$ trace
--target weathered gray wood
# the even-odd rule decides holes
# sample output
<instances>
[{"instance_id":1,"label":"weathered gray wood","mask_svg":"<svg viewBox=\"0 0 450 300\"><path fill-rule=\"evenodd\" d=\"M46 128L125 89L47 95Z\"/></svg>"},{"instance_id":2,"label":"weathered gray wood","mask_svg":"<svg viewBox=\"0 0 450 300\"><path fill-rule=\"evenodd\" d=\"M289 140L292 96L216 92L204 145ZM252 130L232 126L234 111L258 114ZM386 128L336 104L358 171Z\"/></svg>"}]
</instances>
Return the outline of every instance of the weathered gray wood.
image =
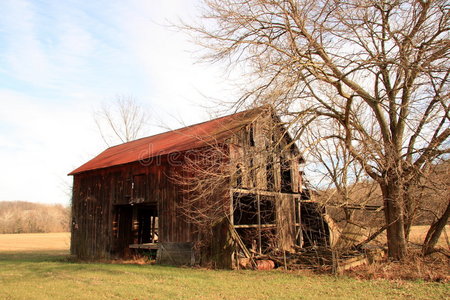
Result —
<instances>
[{"instance_id":1,"label":"weathered gray wood","mask_svg":"<svg viewBox=\"0 0 450 300\"><path fill-rule=\"evenodd\" d=\"M193 242L176 243L178 242L160 242L159 245L157 263L171 265L191 265L193 261L194 252L193 251Z\"/></svg>"},{"instance_id":2,"label":"weathered gray wood","mask_svg":"<svg viewBox=\"0 0 450 300\"><path fill-rule=\"evenodd\" d=\"M134 249L148 249L155 250L159 249L159 247L158 243L146 243L142 244L133 244L129 245L129 248Z\"/></svg>"}]
</instances>

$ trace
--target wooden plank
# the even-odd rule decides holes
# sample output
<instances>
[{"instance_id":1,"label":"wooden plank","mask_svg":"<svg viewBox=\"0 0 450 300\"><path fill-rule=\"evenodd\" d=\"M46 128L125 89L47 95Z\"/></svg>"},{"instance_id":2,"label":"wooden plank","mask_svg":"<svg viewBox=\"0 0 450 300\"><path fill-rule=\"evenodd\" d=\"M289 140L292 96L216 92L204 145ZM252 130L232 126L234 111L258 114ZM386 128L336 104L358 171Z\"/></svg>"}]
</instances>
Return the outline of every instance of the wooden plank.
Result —
<instances>
[{"instance_id":1,"label":"wooden plank","mask_svg":"<svg viewBox=\"0 0 450 300\"><path fill-rule=\"evenodd\" d=\"M159 249L159 244L157 243L146 243L142 244L131 244L130 243L129 248L134 249L150 249L155 250Z\"/></svg>"},{"instance_id":2,"label":"wooden plank","mask_svg":"<svg viewBox=\"0 0 450 300\"><path fill-rule=\"evenodd\" d=\"M229 223L229 227L231 234L232 239L236 242L241 249L245 256L245 257L249 259L253 267L256 267L256 264L251 254L245 245L237 232L231 223Z\"/></svg>"},{"instance_id":3,"label":"wooden plank","mask_svg":"<svg viewBox=\"0 0 450 300\"><path fill-rule=\"evenodd\" d=\"M295 220L294 218L295 208L293 204L294 201L292 195L288 194L282 194L277 197L275 201L276 207L276 221L277 227L278 247L282 250L287 251L291 251L295 244Z\"/></svg>"},{"instance_id":4,"label":"wooden plank","mask_svg":"<svg viewBox=\"0 0 450 300\"><path fill-rule=\"evenodd\" d=\"M259 228L257 227L266 228L273 228L277 226L276 224L252 224L248 225L242 224L244 225L233 225L235 229L244 228Z\"/></svg>"},{"instance_id":5,"label":"wooden plank","mask_svg":"<svg viewBox=\"0 0 450 300\"><path fill-rule=\"evenodd\" d=\"M258 246L259 254L262 254L262 249L261 224L261 218L260 199L260 195L258 195L256 196L257 200L257 213L258 231Z\"/></svg>"},{"instance_id":6,"label":"wooden plank","mask_svg":"<svg viewBox=\"0 0 450 300\"><path fill-rule=\"evenodd\" d=\"M249 194L265 196L275 196L284 195L295 196L299 197L301 195L298 193L286 193L267 191L255 189L243 189L233 188L230 190L234 193Z\"/></svg>"}]
</instances>

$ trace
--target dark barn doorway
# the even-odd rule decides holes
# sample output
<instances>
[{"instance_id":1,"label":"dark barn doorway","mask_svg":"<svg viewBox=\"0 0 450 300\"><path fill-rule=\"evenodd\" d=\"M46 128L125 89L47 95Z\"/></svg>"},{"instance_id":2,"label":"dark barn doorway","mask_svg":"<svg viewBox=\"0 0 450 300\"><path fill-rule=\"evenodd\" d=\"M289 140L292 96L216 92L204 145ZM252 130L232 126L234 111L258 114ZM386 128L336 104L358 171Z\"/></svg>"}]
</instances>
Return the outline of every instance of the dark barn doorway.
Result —
<instances>
[{"instance_id":1,"label":"dark barn doorway","mask_svg":"<svg viewBox=\"0 0 450 300\"><path fill-rule=\"evenodd\" d=\"M129 205L116 205L114 208L113 235L115 240L114 243L114 253L117 255L126 257L131 255L133 253L129 248L142 248L141 245L146 245L153 244L158 242L158 210L156 204L131 204Z\"/></svg>"}]
</instances>

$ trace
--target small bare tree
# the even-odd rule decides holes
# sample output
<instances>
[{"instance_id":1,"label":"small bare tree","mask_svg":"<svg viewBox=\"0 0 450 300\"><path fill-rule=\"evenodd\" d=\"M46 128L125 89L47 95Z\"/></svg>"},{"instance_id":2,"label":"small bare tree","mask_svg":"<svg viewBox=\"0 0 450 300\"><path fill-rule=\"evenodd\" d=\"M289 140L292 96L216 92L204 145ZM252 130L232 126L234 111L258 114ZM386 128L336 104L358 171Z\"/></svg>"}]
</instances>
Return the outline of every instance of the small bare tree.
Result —
<instances>
[{"instance_id":1,"label":"small bare tree","mask_svg":"<svg viewBox=\"0 0 450 300\"><path fill-rule=\"evenodd\" d=\"M198 236L195 246L196 249L209 249L214 236L214 231L215 227L224 221L230 213L230 203L226 201L230 185L231 176L229 168L229 156L226 150L219 145L211 145L202 148L191 150L183 154L183 163L177 174L173 175L171 180L181 187L183 195L183 202L179 204L178 209L185 217L188 222L194 226L193 229Z\"/></svg>"},{"instance_id":2,"label":"small bare tree","mask_svg":"<svg viewBox=\"0 0 450 300\"><path fill-rule=\"evenodd\" d=\"M411 193L426 167L440 157L449 153L450 119L450 64L450 18L447 0L386 1L382 0L351 1L253 0L205 0L204 24L185 27L198 35L198 42L211 52L204 58L209 61L224 61L248 74L242 98L234 104L270 102L275 106L291 112L290 123L319 127L326 122L338 123L342 131L321 130L320 139L341 140L350 155L363 169L366 175L378 184L382 193L387 231L389 257L400 260L406 255L408 233L415 207Z\"/></svg>"},{"instance_id":3,"label":"small bare tree","mask_svg":"<svg viewBox=\"0 0 450 300\"><path fill-rule=\"evenodd\" d=\"M103 141L109 146L115 144L128 142L136 139L142 136L145 132L149 116L146 110L131 96L118 95L111 104L103 104L99 110L94 112L94 119Z\"/></svg>"}]
</instances>

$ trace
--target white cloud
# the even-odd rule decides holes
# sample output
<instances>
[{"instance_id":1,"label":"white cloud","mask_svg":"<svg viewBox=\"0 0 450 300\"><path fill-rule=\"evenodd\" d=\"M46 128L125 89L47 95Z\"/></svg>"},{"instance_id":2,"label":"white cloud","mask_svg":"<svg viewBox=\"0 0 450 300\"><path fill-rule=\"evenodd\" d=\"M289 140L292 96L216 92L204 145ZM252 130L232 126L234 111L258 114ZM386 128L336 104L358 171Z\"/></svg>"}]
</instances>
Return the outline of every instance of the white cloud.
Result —
<instances>
[{"instance_id":1,"label":"white cloud","mask_svg":"<svg viewBox=\"0 0 450 300\"><path fill-rule=\"evenodd\" d=\"M132 94L146 105L151 111L154 123L174 128L180 126L180 119L188 124L207 120L207 113L197 105L212 105L206 96L221 97L230 92L230 87L223 82L223 69L219 66L210 66L195 64L196 58L191 53L195 48L186 38L184 34L166 26L170 22L176 22L179 17L191 18L199 1L127 1L93 1L84 3L61 1L38 2L21 0L0 2L0 9L5 17L0 18L0 83L0 166L4 171L0 173L0 200L21 200L68 203L67 188L72 178L65 175L100 152L104 147L93 121L92 112L103 101L114 98L115 94ZM159 132L162 128L154 127L151 133Z\"/></svg>"},{"instance_id":2,"label":"white cloud","mask_svg":"<svg viewBox=\"0 0 450 300\"><path fill-rule=\"evenodd\" d=\"M96 136L90 116L90 111L85 108L65 104L61 105L43 106L38 104L44 100L24 94L0 90L0 106L7 108L0 111L1 127L15 128L8 134L2 133L0 140L0 165L3 171L0 175L0 200L27 200L31 201L68 203L68 198L61 186L66 186L70 184L70 179L65 175L100 150L103 146Z\"/></svg>"}]
</instances>

